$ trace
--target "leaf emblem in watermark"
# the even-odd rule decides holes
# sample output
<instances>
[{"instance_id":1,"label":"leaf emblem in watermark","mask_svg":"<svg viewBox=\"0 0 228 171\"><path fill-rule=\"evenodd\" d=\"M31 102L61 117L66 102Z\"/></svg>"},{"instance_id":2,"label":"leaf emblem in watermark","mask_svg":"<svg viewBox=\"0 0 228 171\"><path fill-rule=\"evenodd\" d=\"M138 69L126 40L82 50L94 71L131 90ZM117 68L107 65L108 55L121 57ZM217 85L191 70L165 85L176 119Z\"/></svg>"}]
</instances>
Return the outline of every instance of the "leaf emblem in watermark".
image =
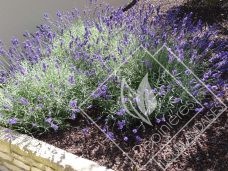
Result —
<instances>
[{"instance_id":1,"label":"leaf emblem in watermark","mask_svg":"<svg viewBox=\"0 0 228 171\"><path fill-rule=\"evenodd\" d=\"M121 87L121 101L124 108L127 113L132 116L136 118L140 119L144 122L150 125L152 125L151 121L150 120L150 116L156 108L157 106L157 102L156 97L153 92L148 80L148 74L146 74L139 85L137 91L133 90L127 83L124 77L122 80ZM124 92L127 88L127 96L128 97L124 96ZM126 103L126 98L129 99ZM132 96L135 99L133 100L132 101ZM134 108L137 107L138 109ZM128 105L126 104L127 102L128 104ZM130 110L128 109L131 108ZM135 104L136 102L136 106Z\"/></svg>"}]
</instances>

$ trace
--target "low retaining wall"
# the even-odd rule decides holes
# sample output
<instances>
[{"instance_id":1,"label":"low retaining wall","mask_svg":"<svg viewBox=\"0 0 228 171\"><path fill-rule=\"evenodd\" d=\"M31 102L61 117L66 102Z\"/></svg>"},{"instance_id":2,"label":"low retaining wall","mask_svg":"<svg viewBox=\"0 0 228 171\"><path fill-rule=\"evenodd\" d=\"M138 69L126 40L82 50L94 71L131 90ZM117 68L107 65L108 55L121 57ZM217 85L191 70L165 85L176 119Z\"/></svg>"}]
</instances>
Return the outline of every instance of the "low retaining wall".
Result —
<instances>
[{"instance_id":1,"label":"low retaining wall","mask_svg":"<svg viewBox=\"0 0 228 171\"><path fill-rule=\"evenodd\" d=\"M0 171L113 171L106 168L98 165L97 163L74 155L65 151L43 142L26 135L23 135L5 128L0 127Z\"/></svg>"}]
</instances>

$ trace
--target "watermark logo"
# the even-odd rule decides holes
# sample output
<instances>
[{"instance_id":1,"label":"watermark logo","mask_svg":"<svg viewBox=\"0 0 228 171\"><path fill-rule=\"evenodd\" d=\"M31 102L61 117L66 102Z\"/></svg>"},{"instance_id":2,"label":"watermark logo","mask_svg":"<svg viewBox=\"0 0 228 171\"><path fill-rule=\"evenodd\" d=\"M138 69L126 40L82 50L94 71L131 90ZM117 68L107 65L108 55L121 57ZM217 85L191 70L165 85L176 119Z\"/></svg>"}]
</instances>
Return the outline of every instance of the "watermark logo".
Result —
<instances>
[{"instance_id":1,"label":"watermark logo","mask_svg":"<svg viewBox=\"0 0 228 171\"><path fill-rule=\"evenodd\" d=\"M157 165L164 171L168 169L172 163L190 147L194 144L205 131L223 112L227 110L227 107L215 93L195 74L189 66L165 44L151 54L149 50L142 45L132 52L130 56L114 69L112 73L108 75L104 82L101 83L98 88L89 94L94 94L96 92L101 89L102 86L114 81L118 88L118 93L120 93L117 103L125 112L124 118L129 116L138 119L152 128L155 126L154 120L161 126L156 129L151 129L151 133L147 142L136 146L142 148L148 154L144 161L139 163L136 158L129 153L120 145L113 138L109 138L115 145L132 163L142 170L146 170L149 165ZM89 95L87 99L82 103L80 104L79 108L84 116L88 118L96 127L108 137L110 137L81 107L87 101L93 98ZM126 68L132 68L135 64L139 64L147 59L153 61L150 67L150 63L137 72L133 72L136 70L131 70L131 72L126 72ZM205 93L211 96L214 102L215 106L211 107L204 103L200 97L205 95ZM162 79L160 84L155 84L152 80L156 75L153 71L158 71ZM131 77L134 74L138 74L137 82L132 82ZM166 65L173 62L176 65ZM186 135L184 138L180 139L181 135ZM201 115L206 108L207 112ZM189 81L183 81L185 77ZM166 111L161 113L161 109ZM177 94L173 93L174 90ZM184 98L181 97L183 94Z\"/></svg>"},{"instance_id":2,"label":"watermark logo","mask_svg":"<svg viewBox=\"0 0 228 171\"><path fill-rule=\"evenodd\" d=\"M142 80L137 90L133 90L127 83L126 79L124 78L122 79L121 88L121 101L124 108L127 113L132 116L138 119L140 119L144 122L150 125L152 125L151 121L150 120L150 116L154 113L152 112L156 109L158 102L157 104L156 96L155 96L151 87L148 80L148 73L147 73ZM137 109L133 106L137 106L138 109ZM125 96L125 91L127 91L126 95Z\"/></svg>"}]
</instances>

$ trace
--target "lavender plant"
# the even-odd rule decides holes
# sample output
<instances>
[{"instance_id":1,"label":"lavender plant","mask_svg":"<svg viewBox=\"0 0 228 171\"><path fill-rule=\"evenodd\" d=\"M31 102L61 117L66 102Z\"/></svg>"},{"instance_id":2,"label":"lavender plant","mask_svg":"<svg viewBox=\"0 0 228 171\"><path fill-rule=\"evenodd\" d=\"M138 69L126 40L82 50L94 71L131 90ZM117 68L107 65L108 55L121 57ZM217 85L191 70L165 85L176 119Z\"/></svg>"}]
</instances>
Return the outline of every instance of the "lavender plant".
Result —
<instances>
[{"instance_id":1,"label":"lavender plant","mask_svg":"<svg viewBox=\"0 0 228 171\"><path fill-rule=\"evenodd\" d=\"M204 29L200 21L195 27L192 22L190 13L184 19L177 22L170 22L175 13L163 17L157 8L151 5L131 9L125 14L121 9L115 10L108 6L98 11L93 19L80 17L77 10L65 13L57 13L58 21L53 21L45 14L45 18L50 25L41 25L36 33L25 33L26 39L21 45L16 38L12 40L12 46L6 51L1 43L0 50L0 55L10 61L9 69L1 71L0 124L27 133L42 132L59 129L68 126L67 120L76 118L81 112L78 107L82 102L81 108L85 111L95 107L99 109L98 114L90 117L95 119L104 118L104 131L114 139L113 131L117 130L122 132L124 141L130 140L124 133L130 130L137 142L141 141L138 132L142 125L137 119L127 114L121 103L121 78L126 76L128 85L133 89L137 89L143 77L148 73L151 90L157 97L160 105L149 118L151 122L165 122L170 111L177 112L180 105L187 103L194 103L193 109L199 110L197 105L190 95L178 87L178 85L165 70L166 69L182 83L185 88L209 108L214 104L208 98L207 92L198 88L203 86L198 84L191 71L195 73L221 98L224 94L222 88L227 85L227 80L224 76L227 72L227 52L224 48L225 44L216 45L211 39L215 34L213 28ZM164 43L178 56L177 60L169 51L163 49L155 57L165 68L160 67L157 62L147 53L155 54ZM129 97L125 99L129 106L129 101L134 101L134 107L137 108L137 97ZM178 62L181 61L189 67L191 72ZM142 48L137 48L141 45L149 51L147 52ZM92 97L84 103L88 96Z\"/></svg>"}]
</instances>

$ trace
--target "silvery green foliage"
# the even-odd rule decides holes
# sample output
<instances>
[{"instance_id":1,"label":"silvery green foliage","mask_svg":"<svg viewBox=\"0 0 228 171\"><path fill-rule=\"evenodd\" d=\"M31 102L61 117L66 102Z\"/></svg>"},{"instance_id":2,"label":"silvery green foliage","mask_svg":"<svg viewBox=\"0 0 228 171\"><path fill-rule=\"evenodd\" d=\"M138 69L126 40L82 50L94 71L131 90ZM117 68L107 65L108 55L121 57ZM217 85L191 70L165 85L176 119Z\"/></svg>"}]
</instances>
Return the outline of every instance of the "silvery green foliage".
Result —
<instances>
[{"instance_id":1,"label":"silvery green foliage","mask_svg":"<svg viewBox=\"0 0 228 171\"><path fill-rule=\"evenodd\" d=\"M79 104L84 103L80 108L86 111L95 108L99 108L97 115L90 116L97 121L100 117L104 118L104 130L110 138L116 138L112 131L121 131L125 142L129 140L125 133L133 128L133 134L137 142L141 140L136 131L141 128L141 122L138 115L128 115L138 110L147 123L151 124L163 122L167 119L169 111L178 112L178 108L185 103L193 103L198 111L197 106L192 98L186 92L179 88L178 84L152 59L150 55L141 48L136 53L135 50L142 44L152 55L165 43L178 57L177 61L167 50L163 50L154 57L161 63L196 97L202 101L209 107L214 104L207 98L207 92L199 91L201 87L194 78L190 71L180 65L178 61L182 61L205 82L208 87L221 97L225 94L220 88L227 84L227 80L223 76L227 74L227 53L224 49L225 43L217 44L211 40L215 33L213 27L203 31L202 21L198 21L197 26L192 24L191 13L182 20L176 20L176 13L171 13L164 17L160 16L159 9L150 4L146 7L131 8L126 14L121 9L113 10L109 5L97 11L95 18L91 19L91 11L83 13L84 18L80 16L77 10L65 13L58 12L56 21L52 21L45 13L45 18L50 24L39 26L37 33L25 33L26 40L21 44L17 39L12 39L12 47L5 49L1 42L0 49L0 55L8 59L9 63L8 69L1 71L0 121L2 125L10 127L26 133L42 132L61 129L68 126L66 120L71 119L75 120L80 113ZM126 78L127 87L123 90L123 98L121 99L121 78ZM88 96L91 97L83 103ZM126 108L122 107L124 102ZM147 99L152 99L152 103Z\"/></svg>"}]
</instances>

